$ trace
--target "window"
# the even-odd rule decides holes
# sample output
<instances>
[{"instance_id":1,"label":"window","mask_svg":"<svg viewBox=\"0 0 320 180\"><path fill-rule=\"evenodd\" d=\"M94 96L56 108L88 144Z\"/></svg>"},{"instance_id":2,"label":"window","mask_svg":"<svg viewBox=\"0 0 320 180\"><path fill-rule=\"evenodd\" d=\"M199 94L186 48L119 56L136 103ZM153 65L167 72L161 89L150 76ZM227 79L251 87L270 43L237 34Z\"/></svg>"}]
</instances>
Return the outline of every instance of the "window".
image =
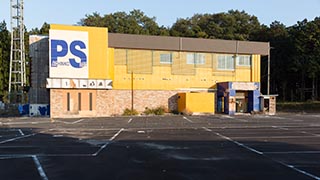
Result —
<instances>
[{"instance_id":1,"label":"window","mask_svg":"<svg viewBox=\"0 0 320 180\"><path fill-rule=\"evenodd\" d=\"M81 93L78 93L78 110L81 111Z\"/></svg>"},{"instance_id":2,"label":"window","mask_svg":"<svg viewBox=\"0 0 320 180\"><path fill-rule=\"evenodd\" d=\"M92 93L89 93L89 110L92 111L93 109L92 102L93 104Z\"/></svg>"},{"instance_id":3,"label":"window","mask_svg":"<svg viewBox=\"0 0 320 180\"><path fill-rule=\"evenodd\" d=\"M219 55L218 58L218 69L221 70L234 70L234 59L233 55Z\"/></svg>"},{"instance_id":4,"label":"window","mask_svg":"<svg viewBox=\"0 0 320 180\"><path fill-rule=\"evenodd\" d=\"M251 66L251 56L249 55L241 55L237 56L236 61L237 59L237 66Z\"/></svg>"},{"instance_id":5,"label":"window","mask_svg":"<svg viewBox=\"0 0 320 180\"><path fill-rule=\"evenodd\" d=\"M172 64L172 54L168 54L170 53L166 54L160 54L160 63L163 64Z\"/></svg>"},{"instance_id":6,"label":"window","mask_svg":"<svg viewBox=\"0 0 320 180\"><path fill-rule=\"evenodd\" d=\"M188 53L187 56L187 64L205 64L205 54L197 53Z\"/></svg>"},{"instance_id":7,"label":"window","mask_svg":"<svg viewBox=\"0 0 320 180\"><path fill-rule=\"evenodd\" d=\"M70 93L68 91L67 96L67 111L70 111Z\"/></svg>"}]
</instances>

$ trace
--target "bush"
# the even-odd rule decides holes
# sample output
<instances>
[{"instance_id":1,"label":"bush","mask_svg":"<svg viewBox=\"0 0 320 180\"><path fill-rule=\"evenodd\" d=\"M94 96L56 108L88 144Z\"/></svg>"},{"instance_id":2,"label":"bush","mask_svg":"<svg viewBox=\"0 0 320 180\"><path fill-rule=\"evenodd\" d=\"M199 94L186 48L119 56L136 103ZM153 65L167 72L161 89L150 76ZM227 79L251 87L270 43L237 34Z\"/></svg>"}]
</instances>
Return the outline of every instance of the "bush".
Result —
<instances>
[{"instance_id":1,"label":"bush","mask_svg":"<svg viewBox=\"0 0 320 180\"><path fill-rule=\"evenodd\" d=\"M162 106L152 109L149 109L147 106L145 109L144 114L149 115L153 115L151 114L156 115L164 115L166 111L166 108Z\"/></svg>"},{"instance_id":2,"label":"bush","mask_svg":"<svg viewBox=\"0 0 320 180\"><path fill-rule=\"evenodd\" d=\"M137 115L139 114L137 110L134 109L132 110L128 108L126 108L123 113L122 115L124 116L128 116Z\"/></svg>"},{"instance_id":3,"label":"bush","mask_svg":"<svg viewBox=\"0 0 320 180\"><path fill-rule=\"evenodd\" d=\"M154 114L157 115L164 115L165 113L165 108L163 107L159 107L155 109L154 110Z\"/></svg>"},{"instance_id":4,"label":"bush","mask_svg":"<svg viewBox=\"0 0 320 180\"><path fill-rule=\"evenodd\" d=\"M148 109L150 108L146 107L144 112L142 112L146 115L149 115L154 114L153 109Z\"/></svg>"}]
</instances>

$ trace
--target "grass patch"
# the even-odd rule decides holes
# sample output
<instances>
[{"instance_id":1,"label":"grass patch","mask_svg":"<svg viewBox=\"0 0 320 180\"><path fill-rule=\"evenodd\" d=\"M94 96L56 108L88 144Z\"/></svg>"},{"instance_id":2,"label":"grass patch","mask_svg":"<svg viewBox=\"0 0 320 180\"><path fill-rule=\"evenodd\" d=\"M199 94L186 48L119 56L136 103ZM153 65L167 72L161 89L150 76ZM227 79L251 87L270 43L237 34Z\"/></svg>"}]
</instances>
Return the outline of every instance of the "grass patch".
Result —
<instances>
[{"instance_id":1,"label":"grass patch","mask_svg":"<svg viewBox=\"0 0 320 180\"><path fill-rule=\"evenodd\" d=\"M306 102L277 102L277 111L286 112L320 112L320 101L310 101Z\"/></svg>"}]
</instances>

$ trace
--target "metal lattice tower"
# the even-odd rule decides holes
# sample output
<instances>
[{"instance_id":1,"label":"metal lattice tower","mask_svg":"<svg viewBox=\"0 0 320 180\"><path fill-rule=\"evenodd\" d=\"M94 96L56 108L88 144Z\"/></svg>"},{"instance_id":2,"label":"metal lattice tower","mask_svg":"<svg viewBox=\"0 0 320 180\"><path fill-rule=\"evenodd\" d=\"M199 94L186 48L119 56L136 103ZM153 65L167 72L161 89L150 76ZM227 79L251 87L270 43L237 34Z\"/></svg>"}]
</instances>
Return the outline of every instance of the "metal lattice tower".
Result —
<instances>
[{"instance_id":1,"label":"metal lattice tower","mask_svg":"<svg viewBox=\"0 0 320 180\"><path fill-rule=\"evenodd\" d=\"M25 52L24 35L25 31L24 26L24 16L23 12L24 8L23 0L12 0L10 5L11 9L11 42L10 63L9 86L9 99L11 103L23 103L24 99L23 92L23 88L26 84L26 71Z\"/></svg>"}]
</instances>

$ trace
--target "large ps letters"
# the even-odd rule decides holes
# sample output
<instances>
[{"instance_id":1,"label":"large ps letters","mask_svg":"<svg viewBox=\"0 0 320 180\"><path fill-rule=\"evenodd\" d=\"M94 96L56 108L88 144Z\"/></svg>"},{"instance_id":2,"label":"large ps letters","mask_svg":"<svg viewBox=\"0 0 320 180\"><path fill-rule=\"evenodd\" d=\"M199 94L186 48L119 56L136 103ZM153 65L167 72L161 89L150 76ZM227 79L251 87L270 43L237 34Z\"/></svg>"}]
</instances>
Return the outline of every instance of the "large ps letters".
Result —
<instances>
[{"instance_id":1,"label":"large ps letters","mask_svg":"<svg viewBox=\"0 0 320 180\"><path fill-rule=\"evenodd\" d=\"M75 68L81 68L86 66L87 64L87 58L86 54L82 51L80 50L85 49L86 49L86 47L85 43L79 40L72 41L69 47L66 41L62 40L51 39L51 67L56 67L60 65L63 66L68 66L70 65ZM69 63L63 62L59 63L58 58L60 58L65 57L68 53L68 51L70 51L72 55L80 59L80 62L77 62L75 58L69 58Z\"/></svg>"}]
</instances>

